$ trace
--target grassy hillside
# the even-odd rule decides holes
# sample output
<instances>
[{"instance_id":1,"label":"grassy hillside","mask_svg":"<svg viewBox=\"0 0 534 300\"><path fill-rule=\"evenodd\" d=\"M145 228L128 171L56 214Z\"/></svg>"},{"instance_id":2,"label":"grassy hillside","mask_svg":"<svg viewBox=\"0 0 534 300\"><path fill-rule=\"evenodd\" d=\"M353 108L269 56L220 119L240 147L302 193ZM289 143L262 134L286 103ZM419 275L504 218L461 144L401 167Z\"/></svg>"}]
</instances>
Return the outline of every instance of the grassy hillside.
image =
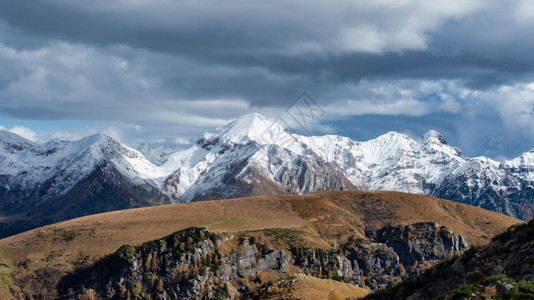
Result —
<instances>
[{"instance_id":1,"label":"grassy hillside","mask_svg":"<svg viewBox=\"0 0 534 300\"><path fill-rule=\"evenodd\" d=\"M480 245L487 243L492 237L519 221L509 217L466 205L426 196L394 192L349 192L335 191L299 196L287 195L255 197L152 207L118 211L84 217L40 228L1 240L0 245L0 298L9 297L9 288L16 292L17 288L12 279L18 282L41 268L51 268L64 273L113 252L123 244L138 245L146 241L153 240L190 226L201 226L215 232L228 232L238 235L253 235L277 249L288 249L291 244L328 249L334 245L342 245L350 235L365 239L365 231L388 225L406 224L430 221L445 225L456 233L464 235L469 244Z\"/></svg>"}]
</instances>

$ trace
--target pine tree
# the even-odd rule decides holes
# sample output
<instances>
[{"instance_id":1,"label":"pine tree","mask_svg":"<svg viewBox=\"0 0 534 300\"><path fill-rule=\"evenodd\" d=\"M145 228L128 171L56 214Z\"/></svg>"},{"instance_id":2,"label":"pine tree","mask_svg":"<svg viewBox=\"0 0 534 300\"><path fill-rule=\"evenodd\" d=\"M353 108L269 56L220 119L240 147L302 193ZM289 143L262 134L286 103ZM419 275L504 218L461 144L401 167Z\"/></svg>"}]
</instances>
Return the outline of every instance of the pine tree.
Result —
<instances>
[{"instance_id":1,"label":"pine tree","mask_svg":"<svg viewBox=\"0 0 534 300\"><path fill-rule=\"evenodd\" d=\"M157 270L157 253L158 252L154 251L152 257L152 270L155 270L153 271Z\"/></svg>"},{"instance_id":2,"label":"pine tree","mask_svg":"<svg viewBox=\"0 0 534 300\"><path fill-rule=\"evenodd\" d=\"M123 299L126 297L127 291L126 287L120 283L119 282L120 298ZM128 292L129 294L129 291Z\"/></svg>"},{"instance_id":3,"label":"pine tree","mask_svg":"<svg viewBox=\"0 0 534 300\"><path fill-rule=\"evenodd\" d=\"M151 265L152 258L150 254L145 258L145 269L146 271L150 271L151 269L152 263Z\"/></svg>"},{"instance_id":4,"label":"pine tree","mask_svg":"<svg viewBox=\"0 0 534 300\"><path fill-rule=\"evenodd\" d=\"M142 287L140 281L137 281L134 286L133 290L133 294L135 298L139 297L142 291Z\"/></svg>"},{"instance_id":5,"label":"pine tree","mask_svg":"<svg viewBox=\"0 0 534 300\"><path fill-rule=\"evenodd\" d=\"M159 279L158 285L157 289L158 293L162 294L164 291L164 285L162 279Z\"/></svg>"},{"instance_id":6,"label":"pine tree","mask_svg":"<svg viewBox=\"0 0 534 300\"><path fill-rule=\"evenodd\" d=\"M158 279L156 274L154 273L152 273L151 278L151 288L154 288L156 283Z\"/></svg>"}]
</instances>

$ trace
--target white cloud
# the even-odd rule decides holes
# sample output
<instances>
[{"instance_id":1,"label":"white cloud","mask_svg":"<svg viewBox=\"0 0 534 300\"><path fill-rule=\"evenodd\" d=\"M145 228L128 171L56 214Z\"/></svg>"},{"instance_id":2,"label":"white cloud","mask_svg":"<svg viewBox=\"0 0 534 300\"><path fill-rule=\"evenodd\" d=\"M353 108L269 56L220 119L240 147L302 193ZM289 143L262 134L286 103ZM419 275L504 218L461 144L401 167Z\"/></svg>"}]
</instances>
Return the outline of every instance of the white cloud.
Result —
<instances>
[{"instance_id":1,"label":"white cloud","mask_svg":"<svg viewBox=\"0 0 534 300\"><path fill-rule=\"evenodd\" d=\"M339 102L325 108L327 112L342 116L354 116L374 114L381 115L394 115L421 116L430 113L432 110L428 103L412 99L405 99L403 100L381 102L365 100L348 100Z\"/></svg>"},{"instance_id":2,"label":"white cloud","mask_svg":"<svg viewBox=\"0 0 534 300\"><path fill-rule=\"evenodd\" d=\"M366 24L361 26L345 28L341 29L339 33L340 47L345 50L350 51L362 51L372 53L378 53L382 52L387 43L386 36L380 32L374 27Z\"/></svg>"},{"instance_id":3,"label":"white cloud","mask_svg":"<svg viewBox=\"0 0 534 300\"><path fill-rule=\"evenodd\" d=\"M41 140L39 138L38 140L37 134L36 132L29 128L24 126L15 126L8 130L9 131L16 134L21 136L31 141L37 142Z\"/></svg>"},{"instance_id":4,"label":"white cloud","mask_svg":"<svg viewBox=\"0 0 534 300\"><path fill-rule=\"evenodd\" d=\"M458 113L461 112L462 107L460 103L456 101L454 97L448 94L443 93L439 96L442 98L442 102L438 105L439 110L446 112L454 113Z\"/></svg>"},{"instance_id":5,"label":"white cloud","mask_svg":"<svg viewBox=\"0 0 534 300\"><path fill-rule=\"evenodd\" d=\"M191 142L188 140L183 138L177 137L176 139L175 137L174 143L182 145L189 145Z\"/></svg>"},{"instance_id":6,"label":"white cloud","mask_svg":"<svg viewBox=\"0 0 534 300\"><path fill-rule=\"evenodd\" d=\"M43 131L35 127L39 134L17 129L28 137L45 141L50 138L75 139L98 132L105 132L133 146L147 138L173 142L176 136L191 142L204 131L219 126L240 115L254 111L276 118L301 89L307 89L321 103L332 118L370 114L420 116L436 113L458 114L453 123L489 112L500 117L508 128L532 129L530 113L532 108L528 86L514 83L514 78L521 80L532 75L532 42L527 38L534 14L532 1L522 0L510 4L504 1L458 0L445 1L431 0L335 0L329 1L299 0L289 3L275 0L267 2L233 0L223 6L215 5L215 0L197 1L96 1L75 3L52 0L38 3L32 12L16 2L0 6L0 111L10 118L88 120L99 124L89 128ZM46 12L56 26L42 26L27 14L34 13L41 18L40 11ZM510 81L509 86L488 90L465 87L469 81L486 87ZM329 132L335 129L316 122L312 125L319 132ZM56 14L57 10L80 16L79 21Z\"/></svg>"},{"instance_id":7,"label":"white cloud","mask_svg":"<svg viewBox=\"0 0 534 300\"><path fill-rule=\"evenodd\" d=\"M494 107L497 111L504 122L505 125L513 129L525 130L530 136L534 135L534 94L533 83L528 83L526 84L518 84L502 86L495 90L484 92L481 96L485 103Z\"/></svg>"},{"instance_id":8,"label":"white cloud","mask_svg":"<svg viewBox=\"0 0 534 300\"><path fill-rule=\"evenodd\" d=\"M53 130L46 132L42 133L42 135L45 141L48 140L55 139L71 141L78 140L84 137L95 133L90 131L80 132L78 132L70 131L66 129L64 130Z\"/></svg>"},{"instance_id":9,"label":"white cloud","mask_svg":"<svg viewBox=\"0 0 534 300\"><path fill-rule=\"evenodd\" d=\"M359 51L374 53L380 53L390 51L419 50L426 49L431 32L437 31L446 21L467 16L476 11L485 4L480 1L464 1L456 0L445 3L441 1L387 1L356 1L349 5L340 5L336 6L353 12L350 14L340 10L336 12L341 16L338 21L340 26L332 26L328 28L336 28L337 34L331 32L329 35L337 38L328 46L330 50ZM353 19L344 19L344 13Z\"/></svg>"},{"instance_id":10,"label":"white cloud","mask_svg":"<svg viewBox=\"0 0 534 300\"><path fill-rule=\"evenodd\" d=\"M444 80L376 80L372 81L368 80L363 80L355 85L347 85L338 91L341 98L344 95L351 95L350 99L331 99L330 103L323 108L333 116L357 116L374 114L378 115L405 116L422 116L434 113L448 113L457 114L462 113L463 104L466 100L461 98L461 92L464 98L473 94L473 91L467 92L458 81Z\"/></svg>"},{"instance_id":11,"label":"white cloud","mask_svg":"<svg viewBox=\"0 0 534 300\"><path fill-rule=\"evenodd\" d=\"M534 4L532 1L528 0L522 0L520 1L514 1L513 4L513 12L515 17L517 21L528 24L534 22Z\"/></svg>"}]
</instances>

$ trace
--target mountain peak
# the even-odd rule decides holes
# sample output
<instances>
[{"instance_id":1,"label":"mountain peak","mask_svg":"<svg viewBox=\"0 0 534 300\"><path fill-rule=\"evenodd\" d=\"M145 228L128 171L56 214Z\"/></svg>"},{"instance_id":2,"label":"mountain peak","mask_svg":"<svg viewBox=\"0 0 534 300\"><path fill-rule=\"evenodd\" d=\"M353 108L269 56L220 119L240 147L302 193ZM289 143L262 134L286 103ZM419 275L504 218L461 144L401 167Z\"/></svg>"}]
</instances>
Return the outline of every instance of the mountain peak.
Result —
<instances>
[{"instance_id":1,"label":"mountain peak","mask_svg":"<svg viewBox=\"0 0 534 300\"><path fill-rule=\"evenodd\" d=\"M9 140L14 140L25 141L30 142L30 141L23 137L15 133L5 130L0 130L0 141Z\"/></svg>"},{"instance_id":2,"label":"mountain peak","mask_svg":"<svg viewBox=\"0 0 534 300\"><path fill-rule=\"evenodd\" d=\"M35 143L17 134L4 130L0 130L0 144L4 144L1 147L5 148L3 149L9 152L18 151L20 151L26 149L35 145Z\"/></svg>"},{"instance_id":3,"label":"mountain peak","mask_svg":"<svg viewBox=\"0 0 534 300\"><path fill-rule=\"evenodd\" d=\"M143 151L150 151L154 149L155 148L146 142L141 142L143 143L139 144L137 148L135 149L143 153Z\"/></svg>"},{"instance_id":4,"label":"mountain peak","mask_svg":"<svg viewBox=\"0 0 534 300\"><path fill-rule=\"evenodd\" d=\"M262 120L268 120L267 118L260 114L256 112L254 112L252 113L246 114L239 117L234 120L238 121L236 120L243 121L247 121Z\"/></svg>"},{"instance_id":5,"label":"mountain peak","mask_svg":"<svg viewBox=\"0 0 534 300\"><path fill-rule=\"evenodd\" d=\"M183 149L173 149L163 146L154 146L144 142L138 146L136 150L140 152L143 156L153 164L157 166L161 166L163 164L168 160L169 156Z\"/></svg>"},{"instance_id":6,"label":"mountain peak","mask_svg":"<svg viewBox=\"0 0 534 300\"><path fill-rule=\"evenodd\" d=\"M416 142L406 134L397 132L395 131L391 131L377 137L377 138L370 140L369 142L377 143L383 145L388 145L390 146L397 145L397 147L401 147L402 144L405 143L411 144Z\"/></svg>"},{"instance_id":7,"label":"mountain peak","mask_svg":"<svg viewBox=\"0 0 534 300\"><path fill-rule=\"evenodd\" d=\"M104 133L97 133L83 138L80 140L79 141L83 143L90 144L92 144L104 142L115 141L115 139L108 135Z\"/></svg>"},{"instance_id":8,"label":"mountain peak","mask_svg":"<svg viewBox=\"0 0 534 300\"><path fill-rule=\"evenodd\" d=\"M230 127L233 129L246 129L250 132L251 130L258 131L267 129L266 127L270 126L273 122L266 118L262 115L258 113L250 113L237 118L225 126L223 127Z\"/></svg>"},{"instance_id":9,"label":"mountain peak","mask_svg":"<svg viewBox=\"0 0 534 300\"><path fill-rule=\"evenodd\" d=\"M206 140L210 140L214 138L218 138L226 142L238 143L239 142L246 142L246 140L252 140L262 144L272 143L271 139L285 132L285 129L280 125L275 122L268 119L258 113L252 113L241 116L228 124L216 130L212 133L207 133L204 137Z\"/></svg>"},{"instance_id":10,"label":"mountain peak","mask_svg":"<svg viewBox=\"0 0 534 300\"><path fill-rule=\"evenodd\" d=\"M422 137L423 143L426 144L440 144L447 145L447 142L443 136L443 135L438 132L434 130L429 130L429 131L425 133Z\"/></svg>"}]
</instances>

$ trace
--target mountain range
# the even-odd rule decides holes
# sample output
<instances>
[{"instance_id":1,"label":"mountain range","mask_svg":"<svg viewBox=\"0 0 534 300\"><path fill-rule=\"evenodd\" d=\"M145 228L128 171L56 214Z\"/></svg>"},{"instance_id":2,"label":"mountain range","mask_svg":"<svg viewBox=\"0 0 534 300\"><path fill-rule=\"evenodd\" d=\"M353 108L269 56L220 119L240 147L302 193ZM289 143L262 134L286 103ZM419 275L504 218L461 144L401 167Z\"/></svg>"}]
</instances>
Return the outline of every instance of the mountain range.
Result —
<instances>
[{"instance_id":1,"label":"mountain range","mask_svg":"<svg viewBox=\"0 0 534 300\"><path fill-rule=\"evenodd\" d=\"M0 232L5 236L34 227L84 215L120 209L153 205L282 193L300 194L323 190L389 190L430 195L476 206L526 220L534 217L534 149L512 160L498 162L486 157L465 157L458 148L448 145L444 137L436 131L428 131L419 142L405 134L390 132L368 141L360 142L336 135L306 136L290 133L278 124L255 113L243 116L212 132L206 133L189 149L173 151L163 148L153 148L145 144L135 150L104 134L93 135L77 141L52 140L43 144L34 143L12 133L0 131L0 226Z\"/></svg>"}]
</instances>

